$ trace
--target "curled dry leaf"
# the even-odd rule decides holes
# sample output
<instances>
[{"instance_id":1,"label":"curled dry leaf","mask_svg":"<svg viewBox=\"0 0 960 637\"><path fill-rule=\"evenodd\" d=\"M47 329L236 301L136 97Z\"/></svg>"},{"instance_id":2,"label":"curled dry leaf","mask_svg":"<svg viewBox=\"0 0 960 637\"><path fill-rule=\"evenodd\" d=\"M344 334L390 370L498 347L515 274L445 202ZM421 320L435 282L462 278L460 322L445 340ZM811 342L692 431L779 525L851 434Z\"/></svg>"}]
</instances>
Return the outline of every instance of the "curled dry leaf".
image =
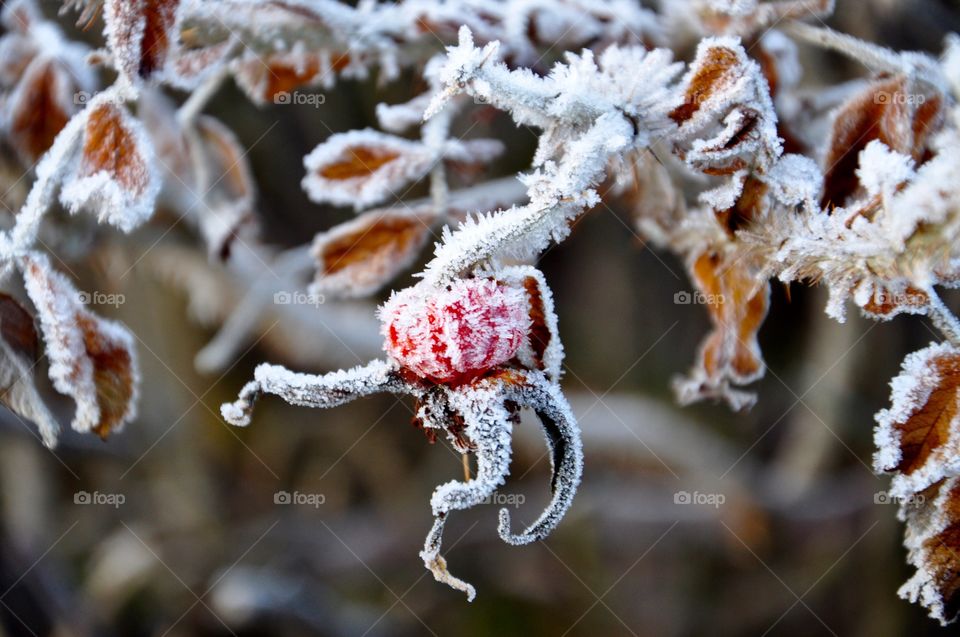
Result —
<instances>
[{"instance_id":1,"label":"curled dry leaf","mask_svg":"<svg viewBox=\"0 0 960 637\"><path fill-rule=\"evenodd\" d=\"M934 344L905 358L901 374L892 381L891 407L878 413L875 437L878 449L873 461L877 470L893 473L891 493L901 504L901 518L906 522L905 545L908 550L908 561L918 569L900 590L901 597L925 605L932 616L944 623L953 621L960 610L960 487L957 477L960 468L960 350L950 344Z\"/></svg>"},{"instance_id":2,"label":"curled dry leaf","mask_svg":"<svg viewBox=\"0 0 960 637\"><path fill-rule=\"evenodd\" d=\"M84 117L79 158L72 173L65 178L61 195L61 202L74 213L86 209L96 214L98 218L128 232L146 221L153 213L155 200L161 184L154 165L155 159L152 146L141 124L130 116L123 107L115 103L112 94L101 94L94 99L85 111L76 117Z\"/></svg>"},{"instance_id":3,"label":"curled dry leaf","mask_svg":"<svg viewBox=\"0 0 960 637\"><path fill-rule=\"evenodd\" d=\"M824 159L825 188L821 205L841 206L861 189L858 175L859 155L872 141L877 140L896 152L913 157L917 161L923 159L930 135L938 129L943 116L943 96L926 84L911 80L904 74L873 81L863 90L846 101L835 113Z\"/></svg>"},{"instance_id":4,"label":"curled dry leaf","mask_svg":"<svg viewBox=\"0 0 960 637\"><path fill-rule=\"evenodd\" d=\"M623 170L618 171L616 189L613 193L618 199L623 207L630 211L633 220L644 239L665 248L670 244L670 237L677 229L686 209L682 191L672 182L671 177L666 168L651 151L643 151L627 157Z\"/></svg>"},{"instance_id":5,"label":"curled dry leaf","mask_svg":"<svg viewBox=\"0 0 960 637\"><path fill-rule=\"evenodd\" d=\"M709 175L731 175L745 169L767 170L782 152L782 142L777 132L777 120L767 82L759 65L748 58L739 40L732 38L707 38L700 43L696 57L683 80L684 92L683 102L671 111L670 117L679 127L674 151L693 169Z\"/></svg>"},{"instance_id":6,"label":"curled dry leaf","mask_svg":"<svg viewBox=\"0 0 960 637\"><path fill-rule=\"evenodd\" d=\"M133 84L152 79L164 71L170 51L177 41L176 25L179 0L105 0L105 16L107 41L119 72Z\"/></svg>"},{"instance_id":7,"label":"curled dry leaf","mask_svg":"<svg viewBox=\"0 0 960 637\"><path fill-rule=\"evenodd\" d=\"M71 427L80 432L93 432L104 438L135 417L139 381L133 337L127 329L119 323L98 317L85 308L76 289L64 275L52 269L47 258L38 252L21 257L20 263L27 292L37 311L40 321L46 353L50 363L50 378L58 391L73 398L77 406Z\"/></svg>"},{"instance_id":8,"label":"curled dry leaf","mask_svg":"<svg viewBox=\"0 0 960 637\"><path fill-rule=\"evenodd\" d=\"M726 88L732 85L740 75L740 59L735 50L726 46L711 46L699 50L697 56L684 80L686 87L684 94L684 101L670 113L670 117L679 125L683 125L694 118L701 109L708 105L710 99L717 100L715 96L723 93Z\"/></svg>"},{"instance_id":9,"label":"curled dry leaf","mask_svg":"<svg viewBox=\"0 0 960 637\"><path fill-rule=\"evenodd\" d=\"M762 377L764 365L757 339L757 334L767 313L769 304L769 283L757 278L745 256L734 252L724 255L708 249L696 258L691 267L691 274L699 292L698 297L706 303L714 328L701 346L698 365L687 378L675 383L681 402L685 403L705 397L723 398L735 409L742 409L751 405L755 399L753 395L732 389L730 385L744 385Z\"/></svg>"},{"instance_id":10,"label":"curled dry leaf","mask_svg":"<svg viewBox=\"0 0 960 637\"><path fill-rule=\"evenodd\" d=\"M389 208L369 211L348 222L339 225L316 236L311 250L318 264L317 275L311 287L315 292L343 297L358 297L372 294L412 264L431 235L437 217L434 206L428 204L412 209Z\"/></svg>"},{"instance_id":11,"label":"curled dry leaf","mask_svg":"<svg viewBox=\"0 0 960 637\"><path fill-rule=\"evenodd\" d=\"M59 424L50 412L38 392L34 382L35 375L34 371L38 358L38 338L33 316L14 298L4 293L0 293L0 402L19 416L35 423L45 444L49 447L55 446Z\"/></svg>"}]
</instances>

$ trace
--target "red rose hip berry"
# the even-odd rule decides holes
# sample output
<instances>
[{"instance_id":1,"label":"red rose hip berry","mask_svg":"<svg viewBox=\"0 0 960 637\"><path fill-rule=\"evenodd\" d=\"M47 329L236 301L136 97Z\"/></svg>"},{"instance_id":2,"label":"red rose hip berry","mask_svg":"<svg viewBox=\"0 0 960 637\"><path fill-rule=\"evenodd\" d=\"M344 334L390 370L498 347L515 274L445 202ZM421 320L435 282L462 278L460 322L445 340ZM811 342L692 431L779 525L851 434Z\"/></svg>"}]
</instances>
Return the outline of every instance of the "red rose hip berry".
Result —
<instances>
[{"instance_id":1,"label":"red rose hip berry","mask_svg":"<svg viewBox=\"0 0 960 637\"><path fill-rule=\"evenodd\" d=\"M511 359L526 340L530 323L527 298L524 292L487 279L467 279L454 282L441 289L422 284L394 293L380 309L385 351L400 364L422 377L437 382L465 381L477 376Z\"/></svg>"}]
</instances>

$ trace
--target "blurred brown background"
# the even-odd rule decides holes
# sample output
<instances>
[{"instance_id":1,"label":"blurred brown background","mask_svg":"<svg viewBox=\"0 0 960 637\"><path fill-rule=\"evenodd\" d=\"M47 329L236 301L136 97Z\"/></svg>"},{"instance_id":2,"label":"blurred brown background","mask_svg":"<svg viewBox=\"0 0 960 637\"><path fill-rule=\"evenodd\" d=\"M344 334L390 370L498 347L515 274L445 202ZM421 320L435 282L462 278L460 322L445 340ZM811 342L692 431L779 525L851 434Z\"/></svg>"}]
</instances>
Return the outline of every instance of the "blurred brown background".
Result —
<instances>
[{"instance_id":1,"label":"blurred brown background","mask_svg":"<svg viewBox=\"0 0 960 637\"><path fill-rule=\"evenodd\" d=\"M294 328L267 318L232 368L211 374L196 373L192 360L216 330L190 320L184 277L210 299L213 315L236 300L247 284L209 266L189 229L162 218L124 243L107 237L91 255L68 262L84 289L124 294L125 303L98 311L125 321L137 335L144 379L139 420L106 443L68 433L52 453L7 411L1 415L0 625L9 635L458 635L947 635L921 609L897 598L896 590L909 575L895 505L877 501L888 483L871 472L873 414L888 403L888 386L904 355L937 338L923 319L908 316L880 326L851 314L845 325L826 319L823 290L775 287L772 310L760 337L770 371L757 388L761 399L751 412L734 416L719 404L682 409L672 404L670 378L687 370L709 325L703 307L674 304L674 294L691 288L680 262L644 247L631 229L628 211L599 208L580 221L570 239L547 253L540 264L554 289L567 356L564 386L584 429L586 477L572 511L548 541L520 548L505 545L496 537L496 504L454 516L448 526L445 552L453 572L478 586L476 602L434 582L417 555L431 522L429 496L435 485L461 476L461 459L442 440L431 446L411 424L411 401L382 395L327 412L296 408L263 399L248 430L231 429L219 417L219 403L233 399L257 363L267 360L322 372L332 364L365 362L376 352L323 337L330 351L309 367L290 353L313 346ZM228 123L251 151L265 242L291 248L352 214L310 204L299 187L303 156L332 132L376 125L372 110L377 101L402 102L418 90L411 78L379 91L373 82L342 82L320 106L278 106L257 110L229 85L207 109ZM944 33L960 29L960 4L946 1L841 0L831 27L895 47L938 51ZM535 423L519 425L511 480L501 493L526 498L513 515L517 526L534 518L547 498L548 461ZM527 166L536 137L501 115L483 114L475 133L500 137L510 150L496 171L507 175ZM862 71L839 57L804 49L807 81L814 84L843 80ZM278 492L312 495L318 506L275 503ZM683 504L684 493L724 500L719 506ZM373 305L357 310L369 319Z\"/></svg>"}]
</instances>

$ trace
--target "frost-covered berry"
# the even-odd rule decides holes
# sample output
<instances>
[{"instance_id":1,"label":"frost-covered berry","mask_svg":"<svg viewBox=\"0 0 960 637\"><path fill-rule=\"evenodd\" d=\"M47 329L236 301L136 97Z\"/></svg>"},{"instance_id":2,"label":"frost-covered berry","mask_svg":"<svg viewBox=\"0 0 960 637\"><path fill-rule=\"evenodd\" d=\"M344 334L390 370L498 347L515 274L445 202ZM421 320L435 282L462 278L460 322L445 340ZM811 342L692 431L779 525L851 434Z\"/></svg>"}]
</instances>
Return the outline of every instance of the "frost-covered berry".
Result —
<instances>
[{"instance_id":1,"label":"frost-covered berry","mask_svg":"<svg viewBox=\"0 0 960 637\"><path fill-rule=\"evenodd\" d=\"M421 284L395 293L380 309L385 351L402 365L420 376L436 382L462 381L467 380L511 359L527 338L530 323L527 297L523 291L486 279L459 280L441 288Z\"/></svg>"}]
</instances>

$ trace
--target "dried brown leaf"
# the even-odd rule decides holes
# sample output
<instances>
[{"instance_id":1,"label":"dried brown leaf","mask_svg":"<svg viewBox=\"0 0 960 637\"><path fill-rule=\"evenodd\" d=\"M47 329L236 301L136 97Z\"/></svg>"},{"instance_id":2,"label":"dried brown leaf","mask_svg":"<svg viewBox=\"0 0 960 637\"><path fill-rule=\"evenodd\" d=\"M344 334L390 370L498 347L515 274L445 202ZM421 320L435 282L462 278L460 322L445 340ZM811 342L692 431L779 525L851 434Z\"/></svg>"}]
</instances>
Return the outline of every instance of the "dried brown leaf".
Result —
<instances>
[{"instance_id":1,"label":"dried brown leaf","mask_svg":"<svg viewBox=\"0 0 960 637\"><path fill-rule=\"evenodd\" d=\"M57 390L73 398L77 406L72 425L75 430L83 432L92 431L105 438L135 416L137 391L139 382L132 334L121 324L97 316L87 310L81 301L81 295L65 276L51 268L46 256L32 253L21 260L26 289L39 315L47 356L50 362L50 376Z\"/></svg>"},{"instance_id":2,"label":"dried brown leaf","mask_svg":"<svg viewBox=\"0 0 960 637\"><path fill-rule=\"evenodd\" d=\"M153 213L156 196L162 181L155 172L153 147L141 124L131 117L108 96L97 96L82 115L86 117L83 128L80 155L75 171L65 178L60 200L73 212L88 208L100 218L128 232L148 219Z\"/></svg>"},{"instance_id":3,"label":"dried brown leaf","mask_svg":"<svg viewBox=\"0 0 960 637\"><path fill-rule=\"evenodd\" d=\"M698 364L686 379L677 382L676 386L681 402L687 403L704 398L720 398L726 400L732 408L739 410L752 404L754 396L732 388L749 383L762 377L765 368L757 339L757 335L769 308L769 284L758 277L748 256L738 251L720 252L708 249L695 258L691 265L691 275L698 291L696 295L687 295L685 302L696 302L706 304L714 328L701 345Z\"/></svg>"},{"instance_id":4,"label":"dried brown leaf","mask_svg":"<svg viewBox=\"0 0 960 637\"><path fill-rule=\"evenodd\" d=\"M121 73L134 83L151 79L164 69L171 49L176 42L176 35L174 31L179 0L105 0L106 31L108 43Z\"/></svg>"},{"instance_id":5,"label":"dried brown leaf","mask_svg":"<svg viewBox=\"0 0 960 637\"><path fill-rule=\"evenodd\" d=\"M31 164L51 147L55 138L69 120L76 108L74 104L75 86L69 73L57 59L37 57L26 69L7 106L9 110L9 138L24 163Z\"/></svg>"},{"instance_id":6,"label":"dried brown leaf","mask_svg":"<svg viewBox=\"0 0 960 637\"><path fill-rule=\"evenodd\" d=\"M33 317L15 298L0 292L0 403L21 417L36 423L45 444L50 447L54 446L59 425L47 408L36 388L34 371L37 361L38 337Z\"/></svg>"},{"instance_id":7,"label":"dried brown leaf","mask_svg":"<svg viewBox=\"0 0 960 637\"><path fill-rule=\"evenodd\" d=\"M373 210L317 236L312 250L318 264L318 271L313 286L316 291L346 297L364 296L375 292L413 262L432 233L432 227L436 219L432 206L426 205L413 210L397 209Z\"/></svg>"},{"instance_id":8,"label":"dried brown leaf","mask_svg":"<svg viewBox=\"0 0 960 637\"><path fill-rule=\"evenodd\" d=\"M840 206L861 189L857 173L860 152L872 141L878 140L896 152L911 156L917 161L923 160L930 134L936 131L942 118L943 97L931 89L925 88L917 82L910 82L906 76L901 75L878 79L845 102L837 111L827 143L827 149L824 159L825 186L822 204Z\"/></svg>"},{"instance_id":9,"label":"dried brown leaf","mask_svg":"<svg viewBox=\"0 0 960 637\"><path fill-rule=\"evenodd\" d=\"M696 112L700 109L702 104L716 94L722 92L724 87L732 83L741 73L739 66L739 58L736 52L728 48L720 46L710 48L693 74L689 79L685 93L684 102L670 113L670 117L679 125L691 119Z\"/></svg>"}]
</instances>

